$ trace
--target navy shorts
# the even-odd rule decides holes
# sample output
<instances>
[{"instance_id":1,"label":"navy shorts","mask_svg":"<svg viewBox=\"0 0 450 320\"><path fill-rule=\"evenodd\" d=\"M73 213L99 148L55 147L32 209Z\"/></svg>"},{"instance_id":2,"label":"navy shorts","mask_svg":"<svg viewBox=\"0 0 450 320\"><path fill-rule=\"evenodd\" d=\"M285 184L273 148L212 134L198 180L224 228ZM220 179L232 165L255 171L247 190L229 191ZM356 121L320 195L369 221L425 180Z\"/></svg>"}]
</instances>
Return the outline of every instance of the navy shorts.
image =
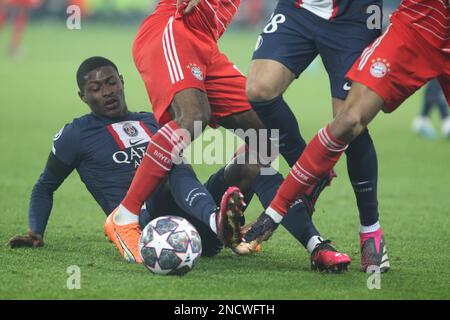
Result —
<instances>
[{"instance_id":1,"label":"navy shorts","mask_svg":"<svg viewBox=\"0 0 450 320\"><path fill-rule=\"evenodd\" d=\"M381 34L381 30L377 29L370 30L363 19L359 21L339 20L332 21L326 20L302 8L298 9L290 2L280 0L271 18L260 35L252 59L268 59L280 62L290 70L298 77L311 63L319 54L329 75L332 97L341 99L345 99L352 83L347 82L345 75L366 47L370 44Z\"/></svg>"}]
</instances>

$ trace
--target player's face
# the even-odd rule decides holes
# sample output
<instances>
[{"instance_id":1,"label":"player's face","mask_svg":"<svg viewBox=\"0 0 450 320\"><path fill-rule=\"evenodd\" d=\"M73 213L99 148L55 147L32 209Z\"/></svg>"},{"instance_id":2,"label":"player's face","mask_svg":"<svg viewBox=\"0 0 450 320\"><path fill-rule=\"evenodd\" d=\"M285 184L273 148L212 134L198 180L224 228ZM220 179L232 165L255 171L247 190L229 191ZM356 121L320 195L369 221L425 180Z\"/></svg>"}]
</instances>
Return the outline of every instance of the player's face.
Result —
<instances>
[{"instance_id":1,"label":"player's face","mask_svg":"<svg viewBox=\"0 0 450 320\"><path fill-rule=\"evenodd\" d=\"M106 66L94 70L88 73L83 93L80 93L80 96L83 101L88 104L94 114L105 117L112 118L117 118L126 115L127 109L124 94L123 78L118 75L117 71L111 66Z\"/></svg>"}]
</instances>

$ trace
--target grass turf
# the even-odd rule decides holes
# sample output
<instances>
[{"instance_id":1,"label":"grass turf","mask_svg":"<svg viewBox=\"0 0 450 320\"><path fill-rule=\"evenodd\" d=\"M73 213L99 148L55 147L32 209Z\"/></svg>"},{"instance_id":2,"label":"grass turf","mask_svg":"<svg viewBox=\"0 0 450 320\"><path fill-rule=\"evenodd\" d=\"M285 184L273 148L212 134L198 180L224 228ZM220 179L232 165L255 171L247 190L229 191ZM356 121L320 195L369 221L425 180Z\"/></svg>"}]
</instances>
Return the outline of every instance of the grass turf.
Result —
<instances>
[{"instance_id":1,"label":"grass turf","mask_svg":"<svg viewBox=\"0 0 450 320\"><path fill-rule=\"evenodd\" d=\"M115 247L105 240L102 230L104 215L74 173L55 194L54 206L47 230L45 248L12 250L5 245L11 235L26 232L28 203L31 190L41 171L51 148L52 137L65 123L89 111L77 98L75 71L81 61L90 55L103 55L115 61L125 78L128 106L134 111L150 109L144 86L132 63L131 46L137 27L85 24L80 31L68 31L62 21L32 24L25 37L25 51L21 57L13 60L6 55L7 30L0 33L0 166L1 170L0 189L0 299L280 299L450 299L450 293L450 195L450 171L447 166L450 156L450 142L442 139L431 141L423 140L411 134L410 124L421 102L421 92L412 97L393 116L380 115L371 127L379 158L379 192L381 224L385 233L392 269L381 277L381 290L369 290L366 285L368 276L359 271L358 214L343 160L337 167L339 178L323 193L314 219L324 236L333 239L339 249L349 254L353 260L349 273L340 275L320 274L309 271L309 254L284 230L279 230L270 242L264 245L261 254L243 258L224 251L214 258L203 258L194 271L182 278L151 275L143 266L129 265L121 259ZM290 88L286 96L300 122L304 137L308 140L331 116L328 80L319 62ZM222 50L246 73L258 32L230 32L221 39ZM81 290L68 290L66 270L71 264L81 267ZM219 166L195 166L201 180L207 179ZM255 199L247 211L248 221L256 218L262 208ZM287 167L283 164L282 173L287 174Z\"/></svg>"}]
</instances>

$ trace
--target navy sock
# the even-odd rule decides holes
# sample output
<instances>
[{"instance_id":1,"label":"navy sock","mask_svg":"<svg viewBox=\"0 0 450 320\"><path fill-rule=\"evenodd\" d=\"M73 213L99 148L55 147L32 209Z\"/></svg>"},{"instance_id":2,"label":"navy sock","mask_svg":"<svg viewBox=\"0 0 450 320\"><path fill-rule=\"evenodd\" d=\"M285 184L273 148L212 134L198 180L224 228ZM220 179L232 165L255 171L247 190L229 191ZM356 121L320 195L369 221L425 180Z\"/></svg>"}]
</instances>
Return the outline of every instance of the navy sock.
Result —
<instances>
[{"instance_id":1,"label":"navy sock","mask_svg":"<svg viewBox=\"0 0 450 320\"><path fill-rule=\"evenodd\" d=\"M438 105L439 112L442 120L443 120L449 117L449 110L448 112L449 107L447 104L446 100L443 94L442 93L442 98L439 100Z\"/></svg>"},{"instance_id":2,"label":"navy sock","mask_svg":"<svg viewBox=\"0 0 450 320\"><path fill-rule=\"evenodd\" d=\"M193 170L188 165L177 165L169 172L169 181L171 188L173 197L178 206L184 211L206 224L208 226L210 226L210 218L211 214L217 211L217 205L214 199L204 185L199 182Z\"/></svg>"},{"instance_id":3,"label":"navy sock","mask_svg":"<svg viewBox=\"0 0 450 320\"><path fill-rule=\"evenodd\" d=\"M311 237L320 235L318 231L315 227L310 216L307 212L305 206L301 201L292 206L282 220L282 224L291 235L295 237L306 249L308 241ZM271 176L267 175L258 175L255 180L252 186L262 205L265 209L269 206L283 180L282 175L278 173Z\"/></svg>"},{"instance_id":4,"label":"navy sock","mask_svg":"<svg viewBox=\"0 0 450 320\"><path fill-rule=\"evenodd\" d=\"M372 225L378 221L379 216L378 212L377 189L378 165L376 151L372 140L367 129L362 134L351 143L346 151L347 159L347 167L349 176L352 183L356 198L359 211L361 225L366 226Z\"/></svg>"},{"instance_id":5,"label":"navy sock","mask_svg":"<svg viewBox=\"0 0 450 320\"><path fill-rule=\"evenodd\" d=\"M426 101L423 106L422 109L421 116L424 117L429 117L431 112L431 110L433 106L433 104L427 101Z\"/></svg>"},{"instance_id":6,"label":"navy sock","mask_svg":"<svg viewBox=\"0 0 450 320\"><path fill-rule=\"evenodd\" d=\"M257 114L267 129L279 129L279 135L280 139L279 144L279 151L291 168L295 164L306 146L306 143L300 133L299 126L294 114L290 108L284 100L282 96L279 96L269 101L261 102L255 102L249 101L253 109Z\"/></svg>"},{"instance_id":7,"label":"navy sock","mask_svg":"<svg viewBox=\"0 0 450 320\"><path fill-rule=\"evenodd\" d=\"M444 93L440 84L437 79L432 79L426 87L424 97L424 105L422 109L422 116L429 116L432 108L437 105L441 118L441 119L445 119L449 116L448 105Z\"/></svg>"}]
</instances>

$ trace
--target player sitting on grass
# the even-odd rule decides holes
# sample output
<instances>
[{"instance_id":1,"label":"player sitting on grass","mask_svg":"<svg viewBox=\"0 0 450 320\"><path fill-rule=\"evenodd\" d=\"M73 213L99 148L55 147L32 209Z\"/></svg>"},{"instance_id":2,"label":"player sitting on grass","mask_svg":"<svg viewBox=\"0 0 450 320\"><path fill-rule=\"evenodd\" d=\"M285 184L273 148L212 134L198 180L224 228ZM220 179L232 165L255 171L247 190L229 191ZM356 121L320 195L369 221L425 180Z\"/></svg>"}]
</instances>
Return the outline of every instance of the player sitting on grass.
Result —
<instances>
[{"instance_id":1,"label":"player sitting on grass","mask_svg":"<svg viewBox=\"0 0 450 320\"><path fill-rule=\"evenodd\" d=\"M29 231L27 236L15 236L9 242L12 247L38 247L44 245L43 237L52 206L53 194L75 168L91 194L107 215L118 205L125 194L146 149L150 136L158 127L152 113L133 113L127 111L123 89L123 81L112 61L103 58L95 57L86 60L80 67L78 73L80 96L91 108L92 113L77 119L63 128L54 138L54 144L44 171L33 189L29 212ZM221 201L222 196L231 185L238 185L245 193L245 200L249 202L255 191L265 208L270 203L283 179L280 174L272 176L262 176L256 166L239 165L231 163L210 177L205 185L200 184L189 165L175 165L168 176L168 180L159 187L148 201L140 216L140 225L142 229L149 221L162 215L179 215L189 220L199 231L203 245L203 255L212 256L221 251L222 245L213 229L215 220L211 219ZM290 209L282 225L300 242L306 247L311 254L312 266L321 270L336 271L344 270L351 260L345 254L335 257L335 250L327 241L323 241L313 223L302 202L298 202ZM102 93L98 99L91 91Z\"/></svg>"},{"instance_id":2,"label":"player sitting on grass","mask_svg":"<svg viewBox=\"0 0 450 320\"><path fill-rule=\"evenodd\" d=\"M156 134L152 136L144 156L125 197L117 208L108 217L105 223L105 232L110 240L114 242L124 259L139 260L138 242L141 232L138 224L141 207L165 178L180 155L199 134L199 130L194 130L195 124L201 123L202 129L209 125L219 125L227 129L259 132L266 129L247 100L245 89L246 78L220 50L217 43L231 21L239 6L241 0L160 0L155 12L142 23L133 45L133 56L135 64L145 84L156 119L161 127ZM258 152L258 162L266 164L271 160L276 153L264 154L258 143L248 148L258 149L249 151ZM326 185L319 183L310 190L313 196L304 202L313 204L317 196ZM225 244L235 251L237 243L226 240ZM232 220L227 214L226 219ZM260 140L262 146L266 143Z\"/></svg>"},{"instance_id":3,"label":"player sitting on grass","mask_svg":"<svg viewBox=\"0 0 450 320\"><path fill-rule=\"evenodd\" d=\"M131 183L133 175L142 159L151 137L159 129L152 113L129 113L125 100L123 80L116 67L111 61L100 57L92 57L83 62L77 72L80 99L88 105L92 112L65 126L54 138L54 143L45 168L32 193L29 217L30 230L28 236L13 238L10 242L11 246L24 245L39 246L43 244L42 238L51 210L53 193L71 172L76 169L87 188L105 212L109 214L120 202ZM240 193L237 187L227 191L229 198L238 200L235 204L223 203L219 211L215 202L211 200L211 207L209 213L214 230L218 233L220 239L232 239L236 240L240 238L240 228L228 224L223 217L230 209L232 217L240 216Z\"/></svg>"}]
</instances>

